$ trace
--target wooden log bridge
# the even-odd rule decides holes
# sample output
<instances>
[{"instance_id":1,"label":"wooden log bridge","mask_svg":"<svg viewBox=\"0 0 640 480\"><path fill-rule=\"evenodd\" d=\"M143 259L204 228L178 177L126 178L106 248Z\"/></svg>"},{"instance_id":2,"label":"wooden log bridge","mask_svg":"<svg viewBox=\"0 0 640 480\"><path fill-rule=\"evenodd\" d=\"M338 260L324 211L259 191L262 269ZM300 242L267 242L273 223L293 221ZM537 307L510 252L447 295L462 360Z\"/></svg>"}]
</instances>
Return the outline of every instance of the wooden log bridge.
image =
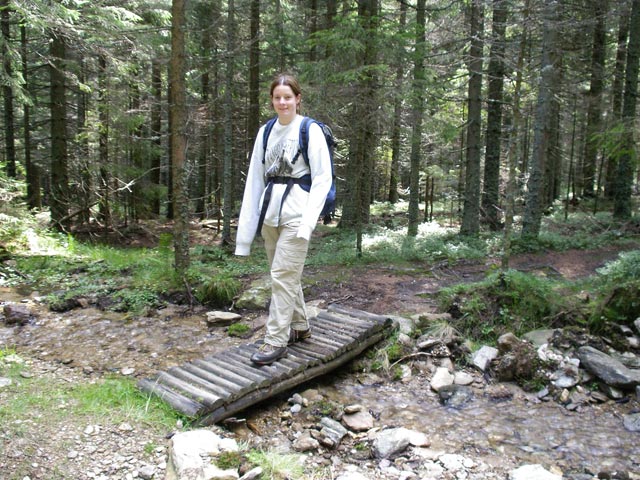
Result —
<instances>
[{"instance_id":1,"label":"wooden log bridge","mask_svg":"<svg viewBox=\"0 0 640 480\"><path fill-rule=\"evenodd\" d=\"M257 366L250 361L250 357L259 347L262 342L237 346L202 359L194 360L160 373L155 377L139 381L138 386L142 391L158 396L174 408L200 425L210 425L225 419L250 406L330 371L344 364L387 336L391 332L393 323L391 318L358 310L332 305L326 310L322 310L309 320L312 337L289 346L287 356L268 366Z\"/></svg>"}]
</instances>

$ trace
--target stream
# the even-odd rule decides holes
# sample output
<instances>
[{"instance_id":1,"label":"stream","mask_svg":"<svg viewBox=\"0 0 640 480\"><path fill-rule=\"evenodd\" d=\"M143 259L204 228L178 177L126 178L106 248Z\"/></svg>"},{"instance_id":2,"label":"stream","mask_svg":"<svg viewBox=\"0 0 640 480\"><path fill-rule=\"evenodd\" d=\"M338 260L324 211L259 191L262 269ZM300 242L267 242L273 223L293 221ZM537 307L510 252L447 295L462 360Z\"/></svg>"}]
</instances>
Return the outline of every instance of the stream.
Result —
<instances>
[{"instance_id":1,"label":"stream","mask_svg":"<svg viewBox=\"0 0 640 480\"><path fill-rule=\"evenodd\" d=\"M497 401L488 398L479 391L465 408L457 409L442 406L436 395L427 388L416 388L412 391L395 383L376 385L358 384L348 377L327 385L323 393L335 402L347 404L356 402L369 407L380 413L379 425L401 426L429 434L432 449L456 453L473 458L481 458L489 465L505 468L510 465L539 464L558 467L562 472L587 473L596 474L602 472L640 472L640 435L623 428L622 414L640 410L640 405L637 399L621 404L610 402L606 404L588 406L577 412L573 412L554 402L539 402L533 394L526 394L515 386L513 399Z\"/></svg>"},{"instance_id":2,"label":"stream","mask_svg":"<svg viewBox=\"0 0 640 480\"><path fill-rule=\"evenodd\" d=\"M640 435L624 429L622 415L640 410L640 404L636 397L625 403L611 402L583 407L578 411L570 411L555 402L539 402L535 396L514 388L514 395L509 400L495 401L478 388L472 401L459 410L441 406L437 396L429 387L428 379L416 374L407 382L366 382L356 374L339 373L321 378L322 394L330 400L343 405L358 403L379 414L378 426L401 426L426 433L431 439L431 449L480 459L489 465L498 468L534 463L557 468L564 472L591 473L622 471L640 472ZM242 343L254 341L261 335L260 318L246 319L255 333L253 339L230 338L223 328L208 329L203 319L204 312L186 312L175 306L153 312L152 316L133 319L123 314L84 308L62 313L50 312L32 297L27 301L18 293L3 288L0 292L0 303L9 301L26 303L36 313L34 321L22 327L0 325L0 348L15 347L17 351L95 374L132 369L136 376L146 376L165 368Z\"/></svg>"}]
</instances>

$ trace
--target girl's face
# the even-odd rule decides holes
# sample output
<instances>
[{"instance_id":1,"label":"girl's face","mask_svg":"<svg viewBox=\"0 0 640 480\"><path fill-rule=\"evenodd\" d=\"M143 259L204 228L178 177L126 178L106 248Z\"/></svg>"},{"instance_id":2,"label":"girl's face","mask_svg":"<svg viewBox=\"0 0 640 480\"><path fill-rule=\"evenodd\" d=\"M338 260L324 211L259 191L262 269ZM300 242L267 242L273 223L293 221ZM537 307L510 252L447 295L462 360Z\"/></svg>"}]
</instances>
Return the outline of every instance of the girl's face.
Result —
<instances>
[{"instance_id":1,"label":"girl's face","mask_svg":"<svg viewBox=\"0 0 640 480\"><path fill-rule=\"evenodd\" d=\"M278 116L280 123L285 125L291 122L295 117L297 113L297 108L300 102L300 95L295 95L293 91L289 85L277 85L274 89L272 95L272 105Z\"/></svg>"}]
</instances>

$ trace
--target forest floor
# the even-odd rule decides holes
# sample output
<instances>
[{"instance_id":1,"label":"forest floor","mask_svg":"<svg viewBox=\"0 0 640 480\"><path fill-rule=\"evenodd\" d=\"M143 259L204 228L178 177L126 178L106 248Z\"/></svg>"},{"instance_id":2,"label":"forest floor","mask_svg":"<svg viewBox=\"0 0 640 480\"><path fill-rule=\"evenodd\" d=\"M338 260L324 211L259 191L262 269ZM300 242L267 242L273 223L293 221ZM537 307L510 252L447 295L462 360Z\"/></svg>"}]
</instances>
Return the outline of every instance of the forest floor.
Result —
<instances>
[{"instance_id":1,"label":"forest floor","mask_svg":"<svg viewBox=\"0 0 640 480\"><path fill-rule=\"evenodd\" d=\"M205 309L188 310L185 306L169 306L142 318L123 318L122 314L112 315L93 308L78 309L60 314L48 311L45 306L13 290L0 290L0 303L10 301L28 303L36 315L36 321L21 328L0 326L0 347L11 346L28 362L31 376L45 378L51 384L92 383L108 374L125 372L138 378L147 377L165 368L261 337L266 312L246 313L244 320L252 323L252 339L230 337L221 329L214 331L204 324ZM114 478L135 478L123 475L127 465L139 470L144 463L159 464L157 458L166 454L164 432L150 432L143 423L129 426L110 425L108 419L68 418L63 421L48 419L48 414L58 416L59 412L33 411L15 424L3 425L0 436L0 479ZM436 310L431 295L447 285L481 279L499 260L489 259L479 262L445 263L428 266L428 276L424 268L373 266L307 268L304 280L308 286L307 301L315 300L322 308L331 302L383 315L408 315ZM511 259L511 268L560 276L567 280L579 280L593 274L622 251L638 248L638 243L593 249L518 255ZM0 388L0 405L21 391L15 387ZM251 412L252 416L273 415L272 409L258 407Z\"/></svg>"}]
</instances>

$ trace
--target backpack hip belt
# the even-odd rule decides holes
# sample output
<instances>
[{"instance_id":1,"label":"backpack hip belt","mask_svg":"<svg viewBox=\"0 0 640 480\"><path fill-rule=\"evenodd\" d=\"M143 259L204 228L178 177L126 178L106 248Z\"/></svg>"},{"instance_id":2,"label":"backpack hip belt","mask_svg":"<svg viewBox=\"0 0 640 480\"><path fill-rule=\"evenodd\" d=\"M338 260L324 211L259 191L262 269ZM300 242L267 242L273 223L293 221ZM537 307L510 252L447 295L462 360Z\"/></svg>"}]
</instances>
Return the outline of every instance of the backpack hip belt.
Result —
<instances>
[{"instance_id":1,"label":"backpack hip belt","mask_svg":"<svg viewBox=\"0 0 640 480\"><path fill-rule=\"evenodd\" d=\"M305 191L309 191L311 184L311 179L310 175L303 175L305 176L295 178L293 177L278 176L269 178L266 187L257 228L257 234L260 235L268 207L271 200L271 196L274 184L285 184L286 187L282 197L278 215L279 217L281 214L283 205L290 191L294 184L300 185Z\"/></svg>"}]
</instances>

